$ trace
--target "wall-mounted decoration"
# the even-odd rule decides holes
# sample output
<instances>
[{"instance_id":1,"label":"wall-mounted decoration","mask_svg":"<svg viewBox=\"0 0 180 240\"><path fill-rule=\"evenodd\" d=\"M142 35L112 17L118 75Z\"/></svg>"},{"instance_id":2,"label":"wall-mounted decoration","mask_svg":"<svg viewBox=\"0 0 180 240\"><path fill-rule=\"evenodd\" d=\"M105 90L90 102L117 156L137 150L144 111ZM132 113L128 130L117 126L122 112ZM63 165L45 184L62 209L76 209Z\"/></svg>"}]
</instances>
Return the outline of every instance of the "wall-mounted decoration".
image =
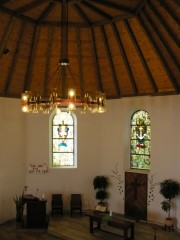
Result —
<instances>
[{"instance_id":1,"label":"wall-mounted decoration","mask_svg":"<svg viewBox=\"0 0 180 240\"><path fill-rule=\"evenodd\" d=\"M118 168L118 164L116 164L115 169L116 170L112 170L113 176L111 177L114 177L118 182L118 190L121 195L124 191L123 184L124 181L120 173L119 172Z\"/></svg>"},{"instance_id":2,"label":"wall-mounted decoration","mask_svg":"<svg viewBox=\"0 0 180 240\"><path fill-rule=\"evenodd\" d=\"M154 175L151 175L148 179L149 183L148 192L148 205L150 205L150 203L154 201L155 196L154 189L155 191L155 186L159 184L155 182L154 181Z\"/></svg>"},{"instance_id":3,"label":"wall-mounted decoration","mask_svg":"<svg viewBox=\"0 0 180 240\"><path fill-rule=\"evenodd\" d=\"M29 164L28 173L29 173L33 174L31 173L38 174L43 174L48 173L48 167L46 163L40 164L33 164L31 163Z\"/></svg>"}]
</instances>

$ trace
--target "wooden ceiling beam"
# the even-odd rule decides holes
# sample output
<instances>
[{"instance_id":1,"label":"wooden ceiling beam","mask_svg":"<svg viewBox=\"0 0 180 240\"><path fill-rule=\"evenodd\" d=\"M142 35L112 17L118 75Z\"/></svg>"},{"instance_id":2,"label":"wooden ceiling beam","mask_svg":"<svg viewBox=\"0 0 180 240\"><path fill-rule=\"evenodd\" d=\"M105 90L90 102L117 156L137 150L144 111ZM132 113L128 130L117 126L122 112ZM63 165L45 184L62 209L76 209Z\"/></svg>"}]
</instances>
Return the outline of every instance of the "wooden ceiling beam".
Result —
<instances>
[{"instance_id":1,"label":"wooden ceiling beam","mask_svg":"<svg viewBox=\"0 0 180 240\"><path fill-rule=\"evenodd\" d=\"M173 0L179 7L180 5L180 4L179 0Z\"/></svg>"},{"instance_id":2,"label":"wooden ceiling beam","mask_svg":"<svg viewBox=\"0 0 180 240\"><path fill-rule=\"evenodd\" d=\"M92 27L91 32L91 37L92 41L91 41L93 52L94 61L96 73L98 86L99 91L104 92L103 90L102 81L100 73L98 60L97 51L95 43L95 37L94 30Z\"/></svg>"},{"instance_id":3,"label":"wooden ceiling beam","mask_svg":"<svg viewBox=\"0 0 180 240\"><path fill-rule=\"evenodd\" d=\"M23 38L25 30L25 22L23 22L23 25L22 25L18 41L18 45L17 43L16 48L14 56L12 60L11 65L9 68L9 71L8 76L6 81L5 82L4 91L7 95L9 88L10 84L13 77L13 75L15 71L17 62L19 57L21 46L22 46Z\"/></svg>"},{"instance_id":4,"label":"wooden ceiling beam","mask_svg":"<svg viewBox=\"0 0 180 240\"><path fill-rule=\"evenodd\" d=\"M78 58L78 62L79 76L80 92L80 96L82 97L84 93L83 75L82 72L83 74L82 68L83 70L82 63L82 49L81 44L80 33L80 29L78 28L76 28L76 40L77 46Z\"/></svg>"},{"instance_id":5,"label":"wooden ceiling beam","mask_svg":"<svg viewBox=\"0 0 180 240\"><path fill-rule=\"evenodd\" d=\"M134 45L136 49L136 51L140 59L143 66L148 77L152 88L154 93L157 93L158 91L158 90L153 77L149 68L142 52L137 40L136 39L134 34L128 21L126 20L125 19L124 23L127 30Z\"/></svg>"},{"instance_id":6,"label":"wooden ceiling beam","mask_svg":"<svg viewBox=\"0 0 180 240\"><path fill-rule=\"evenodd\" d=\"M2 38L0 45L0 60L4 52L4 50L6 47L6 45L8 41L14 25L15 21L15 20L14 16L11 16L8 23L5 31L3 32L5 32Z\"/></svg>"},{"instance_id":7,"label":"wooden ceiling beam","mask_svg":"<svg viewBox=\"0 0 180 240\"><path fill-rule=\"evenodd\" d=\"M111 25L117 42L119 49L125 65L126 69L127 70L130 81L135 95L138 95L138 90L134 79L133 74L131 70L130 66L125 50L119 33L117 27L115 23L111 23L113 24Z\"/></svg>"},{"instance_id":8,"label":"wooden ceiling beam","mask_svg":"<svg viewBox=\"0 0 180 240\"><path fill-rule=\"evenodd\" d=\"M144 30L144 31L148 38L152 46L155 51L157 56L161 62L161 63L173 86L176 93L179 93L179 88L177 84L176 79L173 74L170 68L168 63L165 60L163 56L161 51L157 45L156 42L153 38L151 34L146 26L144 22L149 22L149 20L147 16L145 14L141 12L141 13L137 18L138 21L140 25ZM146 19L146 21L143 21L142 16L143 15ZM151 26L151 23L150 24Z\"/></svg>"},{"instance_id":9,"label":"wooden ceiling beam","mask_svg":"<svg viewBox=\"0 0 180 240\"><path fill-rule=\"evenodd\" d=\"M37 21L38 23L42 23L42 22L48 15L53 9L56 5L56 3L54 2L50 2L46 9L44 10L40 16Z\"/></svg>"},{"instance_id":10,"label":"wooden ceiling beam","mask_svg":"<svg viewBox=\"0 0 180 240\"><path fill-rule=\"evenodd\" d=\"M163 9L167 9L166 10L169 14L174 20L176 22L178 22L176 23L180 25L180 20L175 14L173 10L171 10L171 9L167 3L167 2L160 0L161 5L165 8ZM180 3L179 1L180 0L176 1L176 3L178 6L176 7L179 7Z\"/></svg>"},{"instance_id":11,"label":"wooden ceiling beam","mask_svg":"<svg viewBox=\"0 0 180 240\"><path fill-rule=\"evenodd\" d=\"M7 3L11 1L12 0L1 0L0 4L1 6L6 4Z\"/></svg>"},{"instance_id":12,"label":"wooden ceiling beam","mask_svg":"<svg viewBox=\"0 0 180 240\"><path fill-rule=\"evenodd\" d=\"M45 96L47 94L48 94L50 82L50 75L49 70L51 55L52 44L52 40L54 35L54 28L52 27L51 26L48 30L48 35L47 46L46 55L45 70L45 75L43 87Z\"/></svg>"},{"instance_id":13,"label":"wooden ceiling beam","mask_svg":"<svg viewBox=\"0 0 180 240\"><path fill-rule=\"evenodd\" d=\"M151 4L149 5L151 9L158 19L159 21L157 22L160 22L166 30L168 34L172 37L173 41L175 42L178 47L180 47L180 43L178 39L174 33L171 29L167 24L163 18L160 14L160 12L156 10L156 9L153 4Z\"/></svg>"},{"instance_id":14,"label":"wooden ceiling beam","mask_svg":"<svg viewBox=\"0 0 180 240\"><path fill-rule=\"evenodd\" d=\"M80 7L81 6L76 5L78 4L73 4L72 6L77 13L84 22L90 26L91 24L90 20L88 18L84 13Z\"/></svg>"},{"instance_id":15,"label":"wooden ceiling beam","mask_svg":"<svg viewBox=\"0 0 180 240\"><path fill-rule=\"evenodd\" d=\"M165 40L165 38L160 31L156 30L158 29L156 28L151 16L150 17L150 13L148 16L149 20L150 23L151 21L151 25L154 26L154 30L156 34L162 43L165 47L169 55L174 63L179 70L180 68L179 59L175 56L177 55L174 55L173 51L170 50L169 45ZM154 10L155 9L151 8L151 4L150 7L154 15L156 16L156 12L154 12ZM157 16L158 18L158 15Z\"/></svg>"},{"instance_id":16,"label":"wooden ceiling beam","mask_svg":"<svg viewBox=\"0 0 180 240\"><path fill-rule=\"evenodd\" d=\"M0 11L4 13L4 12L12 16L20 19L24 21L27 21L31 23L36 24L36 21L35 20L31 18L26 16L20 15L17 16L17 15L16 11L14 11L3 6L0 6Z\"/></svg>"},{"instance_id":17,"label":"wooden ceiling beam","mask_svg":"<svg viewBox=\"0 0 180 240\"><path fill-rule=\"evenodd\" d=\"M29 56L26 72L26 74L24 84L23 90L25 91L30 90L30 87L32 79L32 72L34 61L34 57L36 50L36 44L39 32L39 26L37 25L35 25L34 29L34 33L32 39L31 46L31 50Z\"/></svg>"},{"instance_id":18,"label":"wooden ceiling beam","mask_svg":"<svg viewBox=\"0 0 180 240\"><path fill-rule=\"evenodd\" d=\"M83 0L69 0L69 3L73 5L74 4L81 2ZM55 0L57 1L59 0Z\"/></svg>"},{"instance_id":19,"label":"wooden ceiling beam","mask_svg":"<svg viewBox=\"0 0 180 240\"><path fill-rule=\"evenodd\" d=\"M16 14L18 15L22 15L22 14L35 8L42 4L44 4L45 1L43 0L37 0L39 1L35 0L34 1L27 4L22 7L21 7L16 10Z\"/></svg>"},{"instance_id":20,"label":"wooden ceiling beam","mask_svg":"<svg viewBox=\"0 0 180 240\"><path fill-rule=\"evenodd\" d=\"M102 17L106 18L107 19L112 19L112 17L108 14L103 11L99 8L90 3L86 0L82 0L81 3L82 4L83 4L92 11L95 12Z\"/></svg>"},{"instance_id":21,"label":"wooden ceiling beam","mask_svg":"<svg viewBox=\"0 0 180 240\"><path fill-rule=\"evenodd\" d=\"M141 0L141 1L135 11L135 15L138 15L143 9L146 5L148 1L149 0Z\"/></svg>"},{"instance_id":22,"label":"wooden ceiling beam","mask_svg":"<svg viewBox=\"0 0 180 240\"><path fill-rule=\"evenodd\" d=\"M113 80L116 92L119 97L121 94L118 82L115 71L114 65L112 59L111 53L108 42L104 27L105 26L101 26L100 28L104 44L106 51L107 56L110 67Z\"/></svg>"},{"instance_id":23,"label":"wooden ceiling beam","mask_svg":"<svg viewBox=\"0 0 180 240\"><path fill-rule=\"evenodd\" d=\"M126 13L126 16L117 16L111 19L105 19L92 23L92 25L93 27L98 26L100 26L108 24L113 24L111 23L119 21L130 18L133 16L131 15L127 15Z\"/></svg>"},{"instance_id":24,"label":"wooden ceiling beam","mask_svg":"<svg viewBox=\"0 0 180 240\"><path fill-rule=\"evenodd\" d=\"M126 12L131 14L134 15L134 11L130 8L118 3L112 2L108 0L102 0L104 1L100 0L94 0L91 2L95 2L102 5L118 10Z\"/></svg>"},{"instance_id":25,"label":"wooden ceiling beam","mask_svg":"<svg viewBox=\"0 0 180 240\"><path fill-rule=\"evenodd\" d=\"M89 28L90 26L86 23L71 22L68 22L68 27L70 27L77 28L75 27L84 28ZM52 26L52 25L57 27L61 27L61 22L54 22L48 21L44 21L40 24L46 26ZM37 25L37 22L36 23Z\"/></svg>"}]
</instances>

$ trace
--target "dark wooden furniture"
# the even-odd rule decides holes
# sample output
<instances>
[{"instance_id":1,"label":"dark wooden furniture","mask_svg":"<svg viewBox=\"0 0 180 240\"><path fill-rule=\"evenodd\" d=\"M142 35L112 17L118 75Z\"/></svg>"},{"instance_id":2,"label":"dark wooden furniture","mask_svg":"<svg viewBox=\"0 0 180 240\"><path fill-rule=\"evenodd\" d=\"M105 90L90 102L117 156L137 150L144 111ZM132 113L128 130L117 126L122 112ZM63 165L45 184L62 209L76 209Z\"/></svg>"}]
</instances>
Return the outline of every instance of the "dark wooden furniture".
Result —
<instances>
[{"instance_id":1,"label":"dark wooden furniture","mask_svg":"<svg viewBox=\"0 0 180 240\"><path fill-rule=\"evenodd\" d=\"M44 228L48 225L47 224L46 218L47 220L46 213L46 200L40 200L40 199L35 197L31 195L26 195L25 197L24 195L23 201L25 202L26 206L26 221L25 221L27 228ZM24 226L24 223L23 224Z\"/></svg>"},{"instance_id":2,"label":"dark wooden furniture","mask_svg":"<svg viewBox=\"0 0 180 240\"><path fill-rule=\"evenodd\" d=\"M30 228L45 228L46 226L46 200L38 200L34 201L28 201L27 204L27 227Z\"/></svg>"},{"instance_id":3,"label":"dark wooden furniture","mask_svg":"<svg viewBox=\"0 0 180 240\"><path fill-rule=\"evenodd\" d=\"M71 206L71 217L74 211L79 211L80 215L82 215L82 205L81 194L71 194L71 201L70 206L71 204L70 208Z\"/></svg>"},{"instance_id":4,"label":"dark wooden furniture","mask_svg":"<svg viewBox=\"0 0 180 240\"><path fill-rule=\"evenodd\" d=\"M173 231L174 231L174 225L172 224L173 225L169 225L165 224L165 230L170 231L168 232Z\"/></svg>"},{"instance_id":5,"label":"dark wooden furniture","mask_svg":"<svg viewBox=\"0 0 180 240\"><path fill-rule=\"evenodd\" d=\"M129 239L134 240L134 222L130 221L120 218L111 216L111 217L106 214L103 214L99 212L94 211L86 214L89 218L89 232L93 234L94 230L102 230L101 228L101 224L105 221L107 225L123 230L123 234L124 240L128 240ZM94 223L96 223L96 227L94 227ZM129 232L129 237L128 235Z\"/></svg>"},{"instance_id":6,"label":"dark wooden furniture","mask_svg":"<svg viewBox=\"0 0 180 240\"><path fill-rule=\"evenodd\" d=\"M63 205L62 194L52 194L51 207L51 214L53 218L54 213L61 213L62 216L63 214Z\"/></svg>"}]
</instances>

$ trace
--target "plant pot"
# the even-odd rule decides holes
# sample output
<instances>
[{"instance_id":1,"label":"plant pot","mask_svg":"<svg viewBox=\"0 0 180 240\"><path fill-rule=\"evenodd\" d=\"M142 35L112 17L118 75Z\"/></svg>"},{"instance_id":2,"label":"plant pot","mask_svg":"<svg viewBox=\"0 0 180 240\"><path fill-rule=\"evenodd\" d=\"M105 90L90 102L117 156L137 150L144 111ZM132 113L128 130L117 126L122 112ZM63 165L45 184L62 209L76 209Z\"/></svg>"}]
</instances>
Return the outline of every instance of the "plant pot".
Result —
<instances>
[{"instance_id":1,"label":"plant pot","mask_svg":"<svg viewBox=\"0 0 180 240\"><path fill-rule=\"evenodd\" d=\"M169 227L173 226L173 219L171 218L166 218L165 223L166 226Z\"/></svg>"},{"instance_id":2,"label":"plant pot","mask_svg":"<svg viewBox=\"0 0 180 240\"><path fill-rule=\"evenodd\" d=\"M98 205L103 206L107 206L107 203L105 202L98 202Z\"/></svg>"}]
</instances>

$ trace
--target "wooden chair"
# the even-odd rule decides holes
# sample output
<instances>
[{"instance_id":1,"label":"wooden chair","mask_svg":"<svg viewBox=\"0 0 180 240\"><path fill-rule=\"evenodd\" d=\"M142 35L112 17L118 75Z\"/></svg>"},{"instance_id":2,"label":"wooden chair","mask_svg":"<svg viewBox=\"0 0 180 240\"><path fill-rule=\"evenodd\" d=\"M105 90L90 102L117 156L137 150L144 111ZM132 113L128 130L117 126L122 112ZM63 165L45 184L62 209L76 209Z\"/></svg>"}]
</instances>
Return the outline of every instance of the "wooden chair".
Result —
<instances>
[{"instance_id":1,"label":"wooden chair","mask_svg":"<svg viewBox=\"0 0 180 240\"><path fill-rule=\"evenodd\" d=\"M62 194L52 194L51 206L51 210L52 218L55 212L57 213L61 213L62 216L63 214L63 205Z\"/></svg>"},{"instance_id":2,"label":"wooden chair","mask_svg":"<svg viewBox=\"0 0 180 240\"><path fill-rule=\"evenodd\" d=\"M71 194L71 218L74 211L79 211L81 217L82 215L82 205L81 194Z\"/></svg>"}]
</instances>

